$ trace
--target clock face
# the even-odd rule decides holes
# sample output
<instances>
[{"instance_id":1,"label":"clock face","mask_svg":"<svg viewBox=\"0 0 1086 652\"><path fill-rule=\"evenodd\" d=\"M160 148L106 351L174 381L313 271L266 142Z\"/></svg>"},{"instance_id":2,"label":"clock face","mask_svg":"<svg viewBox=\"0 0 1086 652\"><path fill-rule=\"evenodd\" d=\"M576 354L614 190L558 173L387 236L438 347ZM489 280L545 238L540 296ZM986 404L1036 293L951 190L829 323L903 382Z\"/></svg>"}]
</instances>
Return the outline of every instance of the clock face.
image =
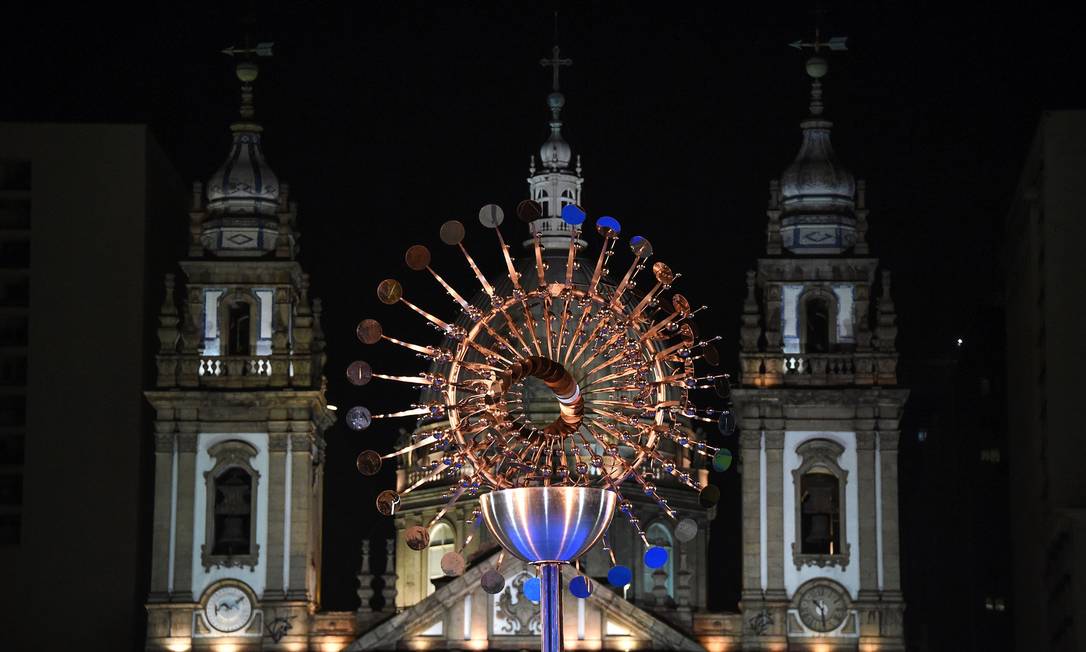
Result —
<instances>
[{"instance_id":1,"label":"clock face","mask_svg":"<svg viewBox=\"0 0 1086 652\"><path fill-rule=\"evenodd\" d=\"M247 593L237 586L228 585L215 590L208 599L205 608L205 616L209 624L217 631L226 633L238 631L248 624L252 614L252 604Z\"/></svg>"},{"instance_id":2,"label":"clock face","mask_svg":"<svg viewBox=\"0 0 1086 652\"><path fill-rule=\"evenodd\" d=\"M846 619L848 605L846 596L840 591L830 586L821 584L807 589L800 598L798 608L800 619L809 629L819 632L829 632L839 627Z\"/></svg>"}]
</instances>

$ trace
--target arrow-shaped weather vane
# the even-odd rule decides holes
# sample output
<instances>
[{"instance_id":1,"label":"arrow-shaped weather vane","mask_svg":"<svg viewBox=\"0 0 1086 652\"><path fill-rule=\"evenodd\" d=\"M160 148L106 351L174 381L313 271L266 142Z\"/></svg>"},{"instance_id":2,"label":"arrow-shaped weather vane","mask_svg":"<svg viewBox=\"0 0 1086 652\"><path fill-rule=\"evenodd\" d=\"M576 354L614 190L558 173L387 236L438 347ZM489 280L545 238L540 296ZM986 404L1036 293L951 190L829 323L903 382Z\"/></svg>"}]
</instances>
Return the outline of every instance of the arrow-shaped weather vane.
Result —
<instances>
[{"instance_id":1,"label":"arrow-shaped weather vane","mask_svg":"<svg viewBox=\"0 0 1086 652\"><path fill-rule=\"evenodd\" d=\"M222 53L229 56L242 55L253 55L261 57L272 57L272 52L273 42L262 42L251 48L239 48L231 46L222 50Z\"/></svg>"}]
</instances>

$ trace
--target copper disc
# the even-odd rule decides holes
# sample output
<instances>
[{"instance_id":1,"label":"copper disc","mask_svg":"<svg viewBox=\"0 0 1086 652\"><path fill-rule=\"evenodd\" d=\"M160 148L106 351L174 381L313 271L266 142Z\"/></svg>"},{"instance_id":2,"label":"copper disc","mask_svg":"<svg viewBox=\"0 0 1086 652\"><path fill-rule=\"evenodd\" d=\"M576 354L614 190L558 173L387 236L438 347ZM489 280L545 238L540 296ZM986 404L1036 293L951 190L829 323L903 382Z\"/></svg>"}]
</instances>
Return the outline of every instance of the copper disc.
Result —
<instances>
[{"instance_id":1,"label":"copper disc","mask_svg":"<svg viewBox=\"0 0 1086 652\"><path fill-rule=\"evenodd\" d=\"M463 224L456 220L451 220L444 223L440 229L439 236L443 243L451 246L459 244L463 241L465 234L465 229Z\"/></svg>"},{"instance_id":2,"label":"copper disc","mask_svg":"<svg viewBox=\"0 0 1086 652\"><path fill-rule=\"evenodd\" d=\"M538 202L531 200L523 200L517 206L516 211L518 218L525 222L531 222L541 218L543 213L542 206Z\"/></svg>"},{"instance_id":3,"label":"copper disc","mask_svg":"<svg viewBox=\"0 0 1086 652\"><path fill-rule=\"evenodd\" d=\"M382 464L382 460L380 456L376 451L370 450L366 450L359 454L356 460L356 468L362 475L369 476L375 475L380 471Z\"/></svg>"},{"instance_id":4,"label":"copper disc","mask_svg":"<svg viewBox=\"0 0 1086 652\"><path fill-rule=\"evenodd\" d=\"M674 280L675 276L673 272L669 266L662 262L656 262L653 266L653 272L657 280L665 285L669 284Z\"/></svg>"},{"instance_id":5,"label":"copper disc","mask_svg":"<svg viewBox=\"0 0 1086 652\"><path fill-rule=\"evenodd\" d=\"M430 535L428 530L424 527L418 525L414 525L405 529L403 537L407 546L413 550L418 551L424 550L429 546L430 540Z\"/></svg>"},{"instance_id":6,"label":"copper disc","mask_svg":"<svg viewBox=\"0 0 1086 652\"><path fill-rule=\"evenodd\" d=\"M702 489L699 495L699 501L702 507L708 508L714 506L719 502L720 496L720 491L717 486L709 484Z\"/></svg>"},{"instance_id":7,"label":"copper disc","mask_svg":"<svg viewBox=\"0 0 1086 652\"><path fill-rule=\"evenodd\" d=\"M405 260L408 267L415 271L420 271L425 269L429 266L431 259L431 255L429 249L423 245L414 245L407 250L405 256Z\"/></svg>"},{"instance_id":8,"label":"copper disc","mask_svg":"<svg viewBox=\"0 0 1086 652\"><path fill-rule=\"evenodd\" d=\"M389 490L385 490L380 493L376 500L377 509L382 515L389 516L393 515L400 500L399 496L395 491Z\"/></svg>"},{"instance_id":9,"label":"copper disc","mask_svg":"<svg viewBox=\"0 0 1086 652\"><path fill-rule=\"evenodd\" d=\"M493 569L485 571L481 578L481 583L483 590L489 594L494 595L501 593L504 589L506 584L504 576L499 572Z\"/></svg>"},{"instance_id":10,"label":"copper disc","mask_svg":"<svg viewBox=\"0 0 1086 652\"><path fill-rule=\"evenodd\" d=\"M726 399L730 398L730 384L727 377L717 377L714 382L714 389L719 398Z\"/></svg>"},{"instance_id":11,"label":"copper disc","mask_svg":"<svg viewBox=\"0 0 1086 652\"><path fill-rule=\"evenodd\" d=\"M466 567L466 560L459 552L451 551L442 556L440 563L441 569L446 576L455 577L463 574Z\"/></svg>"},{"instance_id":12,"label":"copper disc","mask_svg":"<svg viewBox=\"0 0 1086 652\"><path fill-rule=\"evenodd\" d=\"M353 384L359 386L365 386L372 378L372 369L369 364L364 361L355 361L347 368L347 379Z\"/></svg>"},{"instance_id":13,"label":"copper disc","mask_svg":"<svg viewBox=\"0 0 1086 652\"><path fill-rule=\"evenodd\" d=\"M672 305L674 310L682 316L688 315L690 312L690 305L688 300L681 294L675 294L672 298Z\"/></svg>"},{"instance_id":14,"label":"copper disc","mask_svg":"<svg viewBox=\"0 0 1086 652\"><path fill-rule=\"evenodd\" d=\"M378 285L377 292L378 297L381 302L390 305L397 303L401 298L403 293L401 284L394 279L385 279Z\"/></svg>"},{"instance_id":15,"label":"copper disc","mask_svg":"<svg viewBox=\"0 0 1086 652\"><path fill-rule=\"evenodd\" d=\"M683 342L688 346L692 345L696 339L696 335L692 326L688 323L683 323L679 330L679 335Z\"/></svg>"},{"instance_id":16,"label":"copper disc","mask_svg":"<svg viewBox=\"0 0 1086 652\"><path fill-rule=\"evenodd\" d=\"M380 340L383 334L383 329L380 323L373 319L365 319L359 323L356 329L356 335L361 342L367 344L374 344Z\"/></svg>"}]
</instances>

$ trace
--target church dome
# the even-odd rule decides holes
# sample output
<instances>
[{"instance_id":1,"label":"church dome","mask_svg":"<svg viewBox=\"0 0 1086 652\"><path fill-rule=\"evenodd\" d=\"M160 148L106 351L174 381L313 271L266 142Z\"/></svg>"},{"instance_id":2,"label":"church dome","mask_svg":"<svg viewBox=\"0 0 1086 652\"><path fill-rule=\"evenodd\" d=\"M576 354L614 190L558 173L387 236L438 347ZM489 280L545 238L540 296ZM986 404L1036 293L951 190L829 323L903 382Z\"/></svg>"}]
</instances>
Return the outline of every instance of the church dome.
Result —
<instances>
[{"instance_id":1,"label":"church dome","mask_svg":"<svg viewBox=\"0 0 1086 652\"><path fill-rule=\"evenodd\" d=\"M208 210L214 214L253 215L274 215L277 210L279 195L279 183L277 177L265 160L261 149L259 128L254 125L234 125L233 143L228 156L222 165L209 180L207 186Z\"/></svg>"},{"instance_id":2,"label":"church dome","mask_svg":"<svg viewBox=\"0 0 1086 652\"><path fill-rule=\"evenodd\" d=\"M802 123L803 141L798 155L781 176L781 194L783 207L786 213L816 211L849 213L853 210L856 185L853 175L839 163L834 153L830 138L831 121L810 118Z\"/></svg>"}]
</instances>

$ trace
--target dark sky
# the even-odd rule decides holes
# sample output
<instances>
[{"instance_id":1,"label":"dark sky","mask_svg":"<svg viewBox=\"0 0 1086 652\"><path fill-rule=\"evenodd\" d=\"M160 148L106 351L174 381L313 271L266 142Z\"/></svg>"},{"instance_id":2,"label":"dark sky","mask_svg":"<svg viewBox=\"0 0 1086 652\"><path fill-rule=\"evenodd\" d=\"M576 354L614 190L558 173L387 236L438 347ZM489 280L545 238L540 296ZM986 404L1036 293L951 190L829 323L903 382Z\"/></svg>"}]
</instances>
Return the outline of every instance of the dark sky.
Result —
<instances>
[{"instance_id":1,"label":"dark sky","mask_svg":"<svg viewBox=\"0 0 1086 652\"><path fill-rule=\"evenodd\" d=\"M702 331L723 334L725 359L733 361L745 272L764 250L766 186L795 156L809 88L801 55L785 44L811 35L812 3L349 3L267 3L259 3L256 38L275 42L275 59L262 65L256 100L268 160L300 204L301 256L316 294L325 300L330 400L338 405L403 406L412 392L347 386L341 370L357 356L396 374L419 370L413 359L387 350L363 350L352 335L356 321L373 315L406 339L431 342L434 336L408 315L375 301L374 285L387 275L403 279L408 296L450 318L456 314L426 278L412 276L401 261L405 247L420 241L435 249L435 264L469 290L474 287L436 237L439 224L454 217L469 224L468 244L496 275L497 249L473 217L482 203L500 203L509 212L526 194L527 161L546 136L548 74L536 63L552 46L552 11L560 7L559 42L576 64L564 72L566 137L585 162L584 204L591 215L612 214L653 241L658 257L684 273L684 293L713 307L701 319ZM842 162L867 182L871 249L894 274L905 382L911 361L944 355L998 288L998 230L1041 109L1086 108L1081 50L1082 20L1074 14L1028 2L1001 8L994 3L826 2L825 35L848 35L850 52L833 58L825 86L826 115L836 123L833 141ZM244 3L147 3L141 14L95 5L75 10L38 4L31 15L8 14L0 51L5 80L0 120L148 122L184 180L206 179L225 156L238 95L230 63L218 50L239 42ZM329 433L324 607L353 610L359 540L375 524L372 504L378 485L353 473L353 458L364 447L387 448L395 432L375 427L361 436L338 426ZM713 532L738 526L729 513ZM713 570L717 577L734 573L735 564ZM509 222L504 233L519 236L519 223Z\"/></svg>"}]
</instances>

